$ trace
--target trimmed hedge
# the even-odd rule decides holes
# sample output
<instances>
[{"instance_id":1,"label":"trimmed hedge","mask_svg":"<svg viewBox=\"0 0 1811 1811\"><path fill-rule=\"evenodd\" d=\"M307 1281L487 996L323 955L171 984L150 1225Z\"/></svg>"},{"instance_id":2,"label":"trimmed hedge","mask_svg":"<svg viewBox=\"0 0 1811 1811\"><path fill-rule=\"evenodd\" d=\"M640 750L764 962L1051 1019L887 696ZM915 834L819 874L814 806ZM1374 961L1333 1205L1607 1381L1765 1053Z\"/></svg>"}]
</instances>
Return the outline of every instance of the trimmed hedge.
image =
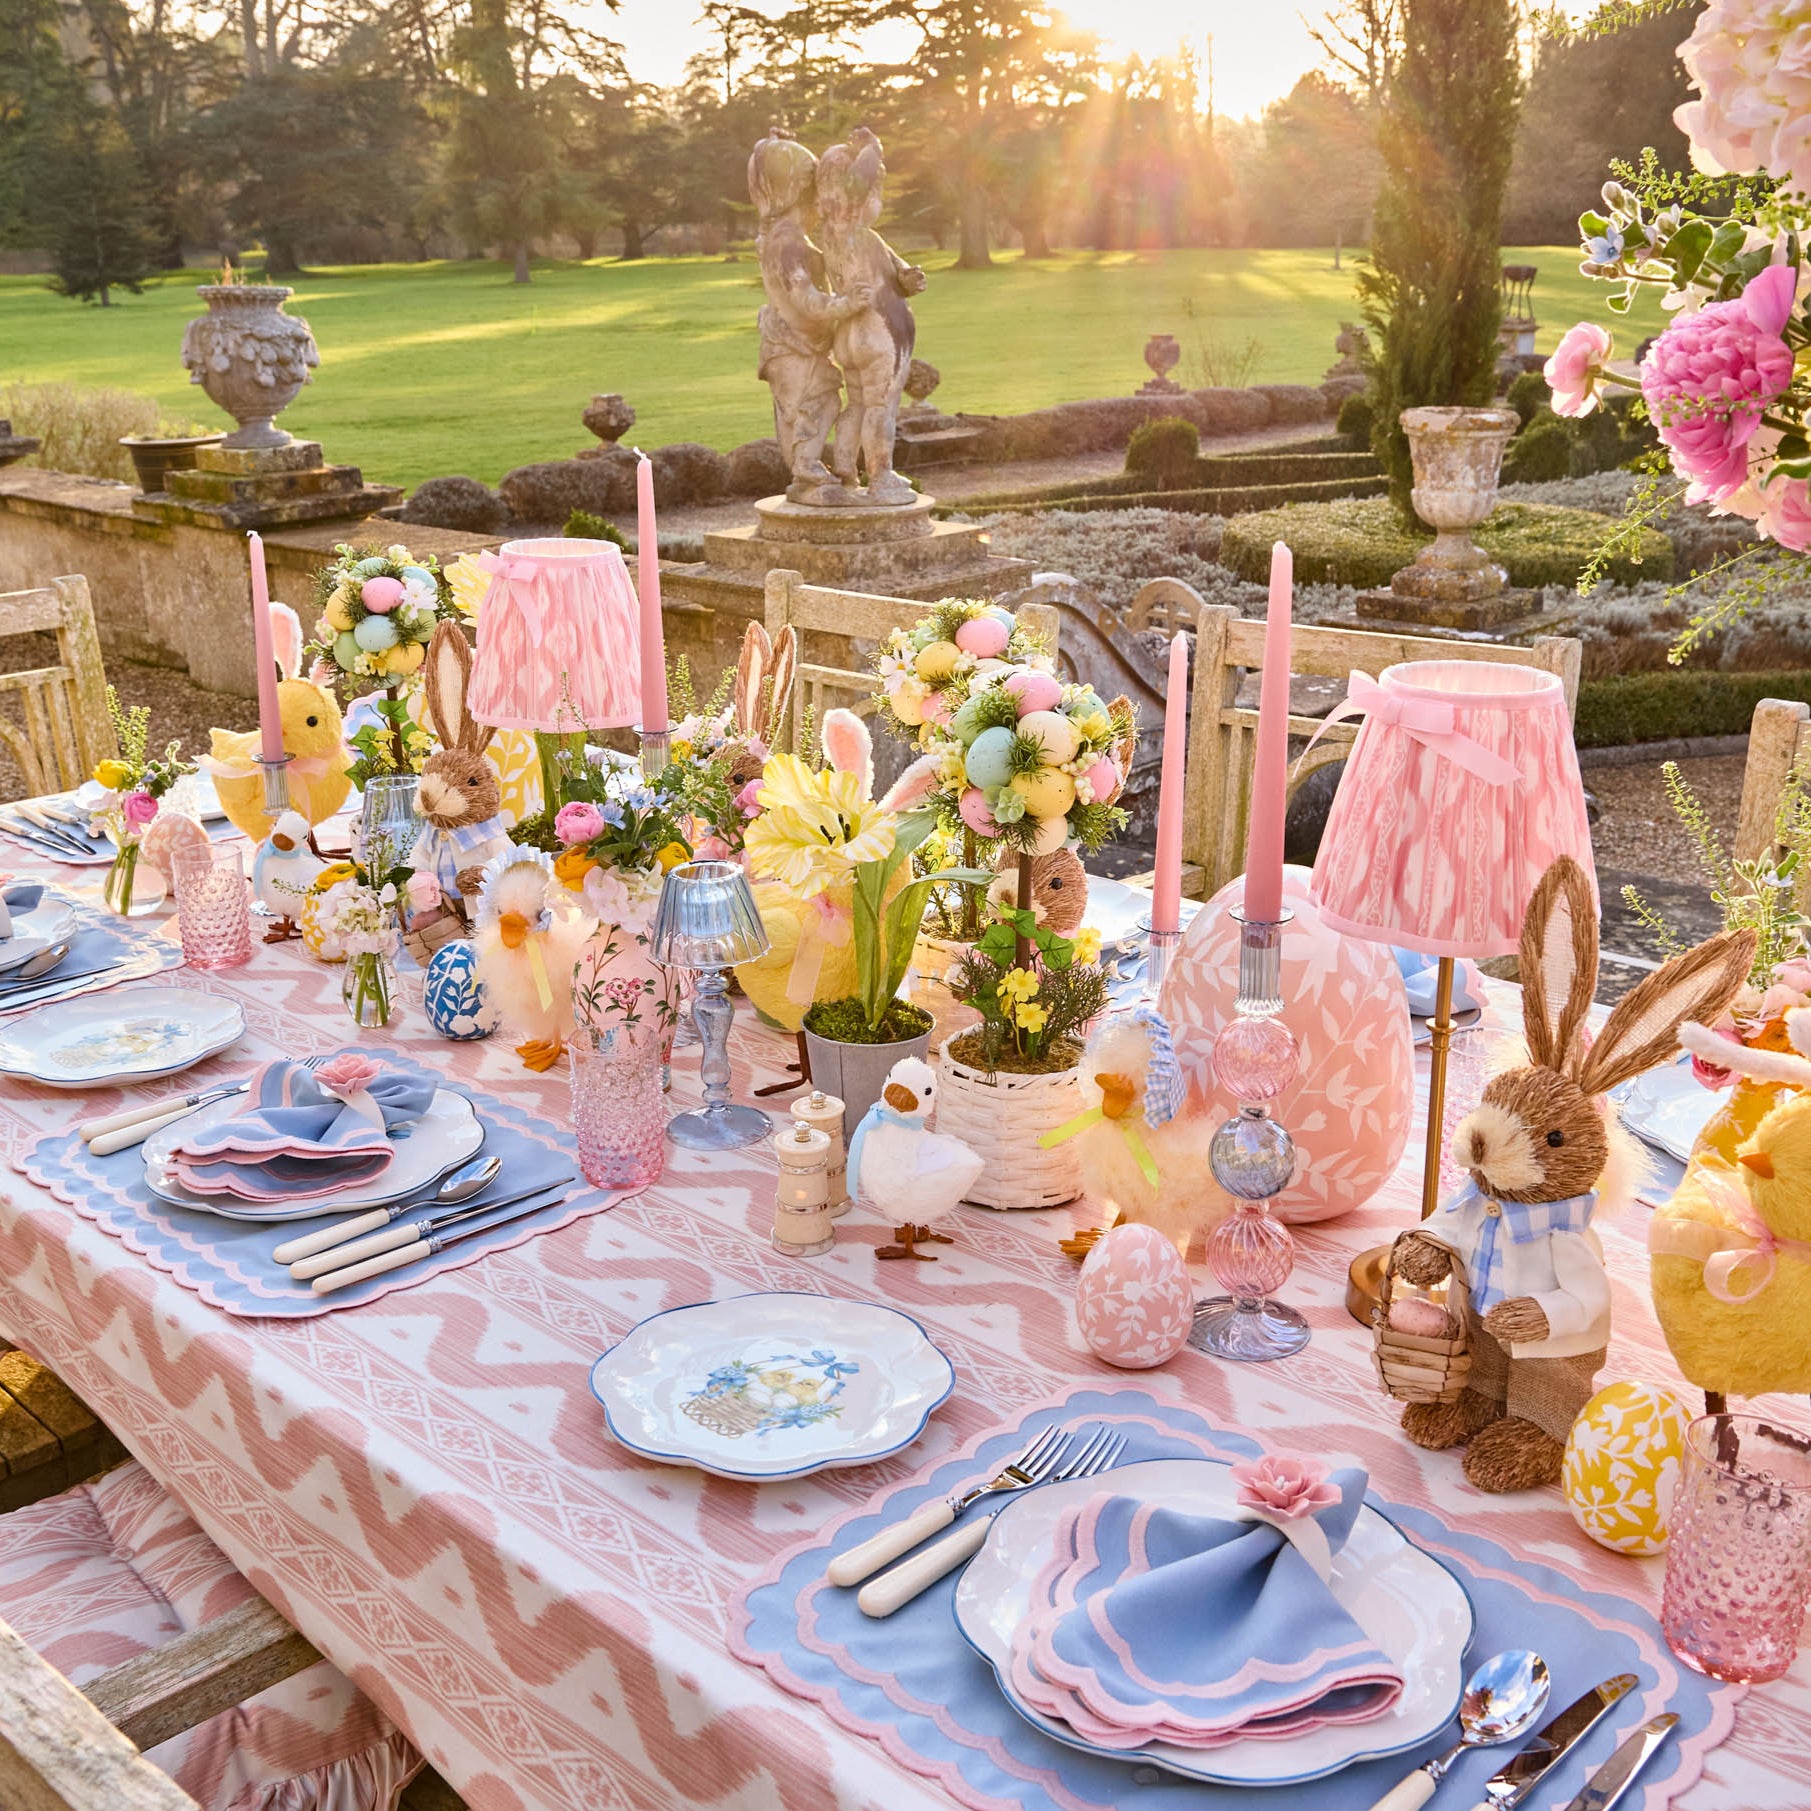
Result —
<instances>
[{"instance_id":1,"label":"trimmed hedge","mask_svg":"<svg viewBox=\"0 0 1811 1811\"><path fill-rule=\"evenodd\" d=\"M1383 587L1431 536L1409 533L1389 503L1372 500L1345 500L1291 506L1242 517L1227 527L1219 559L1241 577L1258 583L1267 580L1272 543L1280 539L1291 545L1298 582L1347 584L1360 588ZM1553 584L1574 585L1583 567L1614 526L1612 519L1594 512L1539 505L1501 503L1473 538L1506 568L1513 586L1535 588ZM1639 539L1640 558L1619 552L1608 564L1606 576L1616 583L1669 582L1673 575L1673 549L1665 535L1645 529Z\"/></svg>"},{"instance_id":2,"label":"trimmed hedge","mask_svg":"<svg viewBox=\"0 0 1811 1811\"><path fill-rule=\"evenodd\" d=\"M1175 496L1194 495L1204 491L1322 485L1313 495L1325 497L1365 493L1358 488L1378 470L1371 455L1313 443L1259 452L1202 457L1193 461L1190 480L1168 489ZM1155 494L1163 488L1149 472L1135 470L1106 477L988 492L966 499L961 506L967 514L979 509L1028 505L1050 508L1071 508L1081 499L1118 499L1116 506L1130 506L1124 499Z\"/></svg>"},{"instance_id":3,"label":"trimmed hedge","mask_svg":"<svg viewBox=\"0 0 1811 1811\"><path fill-rule=\"evenodd\" d=\"M1116 491L1110 494L1077 494L1014 502L982 497L966 499L939 509L938 515L961 514L965 516L988 514L1032 515L1054 510L1082 513L1152 507L1179 513L1232 516L1263 510L1273 514L1286 505L1377 496L1384 486L1380 473L1366 477L1278 484L1163 491Z\"/></svg>"},{"instance_id":4,"label":"trimmed hedge","mask_svg":"<svg viewBox=\"0 0 1811 1811\"><path fill-rule=\"evenodd\" d=\"M1749 672L1689 669L1622 675L1581 682L1576 721L1576 741L1580 748L1613 747L1672 738L1747 734L1756 705L1766 697L1811 703L1811 672L1801 669Z\"/></svg>"}]
</instances>

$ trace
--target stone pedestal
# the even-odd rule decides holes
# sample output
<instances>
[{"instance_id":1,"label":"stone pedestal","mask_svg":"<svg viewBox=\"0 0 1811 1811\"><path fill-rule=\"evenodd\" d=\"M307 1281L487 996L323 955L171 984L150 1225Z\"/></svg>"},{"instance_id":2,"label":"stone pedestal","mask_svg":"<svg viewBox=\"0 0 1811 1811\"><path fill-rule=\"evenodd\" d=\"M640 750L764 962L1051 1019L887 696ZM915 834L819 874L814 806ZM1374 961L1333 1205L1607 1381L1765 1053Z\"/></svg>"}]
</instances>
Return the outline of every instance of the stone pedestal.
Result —
<instances>
[{"instance_id":1,"label":"stone pedestal","mask_svg":"<svg viewBox=\"0 0 1811 1811\"><path fill-rule=\"evenodd\" d=\"M1366 622L1423 628L1486 631L1527 618L1539 610L1539 594L1533 591L1505 587L1485 596L1474 598L1443 598L1437 593L1418 595L1389 589L1361 592L1355 598L1355 615Z\"/></svg>"},{"instance_id":2,"label":"stone pedestal","mask_svg":"<svg viewBox=\"0 0 1811 1811\"><path fill-rule=\"evenodd\" d=\"M334 519L361 519L400 501L403 493L399 487L365 484L359 467L325 464L319 442L292 441L277 447L206 446L197 453L194 469L169 472L166 490L136 499L133 509L145 519L171 523L180 522L240 530Z\"/></svg>"},{"instance_id":3,"label":"stone pedestal","mask_svg":"<svg viewBox=\"0 0 1811 1811\"><path fill-rule=\"evenodd\" d=\"M0 419L0 467L22 460L39 450L39 439L14 433L10 419Z\"/></svg>"}]
</instances>

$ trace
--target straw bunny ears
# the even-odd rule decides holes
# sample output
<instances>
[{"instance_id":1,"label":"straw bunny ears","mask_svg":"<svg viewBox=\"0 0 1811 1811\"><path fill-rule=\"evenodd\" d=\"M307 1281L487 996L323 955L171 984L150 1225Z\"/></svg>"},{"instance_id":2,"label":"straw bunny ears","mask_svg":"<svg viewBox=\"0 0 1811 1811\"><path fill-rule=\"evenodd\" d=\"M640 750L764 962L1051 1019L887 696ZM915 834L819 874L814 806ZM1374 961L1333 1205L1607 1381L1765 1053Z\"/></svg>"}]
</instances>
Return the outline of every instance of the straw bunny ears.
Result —
<instances>
[{"instance_id":1,"label":"straw bunny ears","mask_svg":"<svg viewBox=\"0 0 1811 1811\"><path fill-rule=\"evenodd\" d=\"M472 650L461 627L444 619L435 629L428 648L424 672L425 708L429 723L444 750L481 754L495 735L494 727L476 722L465 710L473 662Z\"/></svg>"},{"instance_id":2,"label":"straw bunny ears","mask_svg":"<svg viewBox=\"0 0 1811 1811\"><path fill-rule=\"evenodd\" d=\"M790 624L782 628L777 639L770 637L763 623L749 622L745 634L732 695L734 725L739 736L772 746L789 712L797 662L797 634Z\"/></svg>"}]
</instances>

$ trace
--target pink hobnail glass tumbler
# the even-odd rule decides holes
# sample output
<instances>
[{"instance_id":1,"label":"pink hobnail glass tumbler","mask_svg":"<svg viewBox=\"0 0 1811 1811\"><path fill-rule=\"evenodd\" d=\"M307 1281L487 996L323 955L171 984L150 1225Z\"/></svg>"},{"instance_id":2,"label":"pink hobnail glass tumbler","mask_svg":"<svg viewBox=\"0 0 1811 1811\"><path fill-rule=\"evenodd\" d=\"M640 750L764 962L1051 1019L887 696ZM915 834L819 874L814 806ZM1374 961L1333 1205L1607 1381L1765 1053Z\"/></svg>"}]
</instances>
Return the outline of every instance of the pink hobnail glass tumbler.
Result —
<instances>
[{"instance_id":1,"label":"pink hobnail glass tumbler","mask_svg":"<svg viewBox=\"0 0 1811 1811\"><path fill-rule=\"evenodd\" d=\"M582 1029L571 1042L572 1110L582 1173L595 1186L612 1190L642 1190L658 1179L664 1165L667 1115L661 1087L662 1060L659 1037L639 1037L631 1043L615 1030L597 1034L594 1042Z\"/></svg>"},{"instance_id":2,"label":"pink hobnail glass tumbler","mask_svg":"<svg viewBox=\"0 0 1811 1811\"><path fill-rule=\"evenodd\" d=\"M1751 1415L1706 1415L1687 1428L1682 1468L1672 1507L1661 1617L1662 1629L1671 1648L1688 1666L1726 1682L1763 1682L1783 1675L1795 1659L1811 1584L1811 1439Z\"/></svg>"},{"instance_id":3,"label":"pink hobnail glass tumbler","mask_svg":"<svg viewBox=\"0 0 1811 1811\"><path fill-rule=\"evenodd\" d=\"M248 963L252 950L249 896L241 852L236 846L209 845L206 849L183 850L172 857L172 881L176 897L179 933L185 962L195 969L218 970Z\"/></svg>"}]
</instances>

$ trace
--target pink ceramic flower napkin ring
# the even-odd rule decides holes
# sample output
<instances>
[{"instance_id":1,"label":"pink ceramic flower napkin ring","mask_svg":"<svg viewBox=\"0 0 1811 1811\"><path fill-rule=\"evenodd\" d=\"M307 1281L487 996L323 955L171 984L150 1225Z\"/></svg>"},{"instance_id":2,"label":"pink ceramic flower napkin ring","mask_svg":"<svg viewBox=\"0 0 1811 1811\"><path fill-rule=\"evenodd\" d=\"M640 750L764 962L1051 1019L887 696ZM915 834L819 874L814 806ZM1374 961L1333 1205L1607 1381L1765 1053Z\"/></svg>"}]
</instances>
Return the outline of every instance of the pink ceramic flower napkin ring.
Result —
<instances>
[{"instance_id":1,"label":"pink ceramic flower napkin ring","mask_svg":"<svg viewBox=\"0 0 1811 1811\"><path fill-rule=\"evenodd\" d=\"M1324 1581L1330 1579L1332 1555L1327 1536L1313 1517L1341 1501L1341 1491L1331 1482L1329 1468L1318 1460L1291 1455L1267 1454L1260 1459L1231 1466L1230 1475L1237 1487L1237 1503L1244 1514L1238 1519L1262 1522L1278 1528Z\"/></svg>"}]
</instances>

